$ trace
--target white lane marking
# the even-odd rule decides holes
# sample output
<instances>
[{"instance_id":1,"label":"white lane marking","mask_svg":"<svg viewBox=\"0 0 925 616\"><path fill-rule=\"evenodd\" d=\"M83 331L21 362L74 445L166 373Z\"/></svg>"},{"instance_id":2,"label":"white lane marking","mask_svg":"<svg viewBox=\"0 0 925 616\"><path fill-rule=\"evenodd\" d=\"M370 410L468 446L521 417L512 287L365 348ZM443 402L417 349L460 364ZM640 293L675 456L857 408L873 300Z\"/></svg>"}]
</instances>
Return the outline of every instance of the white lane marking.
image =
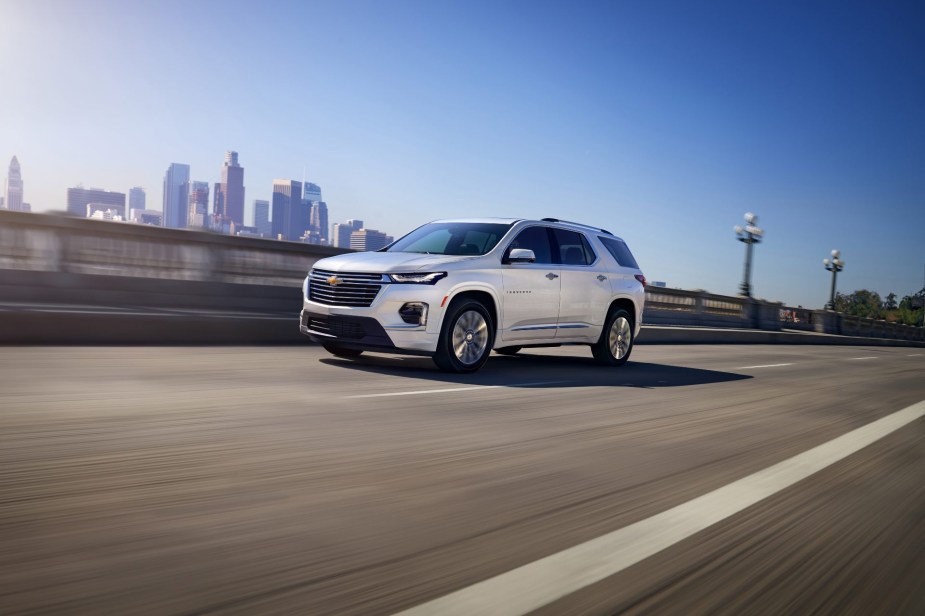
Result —
<instances>
[{"instance_id":1,"label":"white lane marking","mask_svg":"<svg viewBox=\"0 0 925 616\"><path fill-rule=\"evenodd\" d=\"M918 357L923 355L921 354L910 354L907 356L912 357Z\"/></svg>"},{"instance_id":2,"label":"white lane marking","mask_svg":"<svg viewBox=\"0 0 925 616\"><path fill-rule=\"evenodd\" d=\"M788 366L793 365L793 363L780 363L778 364L760 365L740 367L735 369L739 370L743 369L747 369L768 368L775 367Z\"/></svg>"},{"instance_id":3,"label":"white lane marking","mask_svg":"<svg viewBox=\"0 0 925 616\"><path fill-rule=\"evenodd\" d=\"M479 614L508 615L526 614L569 594L613 575L765 499L856 452L925 415L925 401L921 401L777 464L644 520L402 612L401 616L439 615L444 616Z\"/></svg>"},{"instance_id":4,"label":"white lane marking","mask_svg":"<svg viewBox=\"0 0 925 616\"><path fill-rule=\"evenodd\" d=\"M848 360L863 360L876 359L879 357L873 356L867 356L869 357L864 357L848 358Z\"/></svg>"},{"instance_id":5,"label":"white lane marking","mask_svg":"<svg viewBox=\"0 0 925 616\"><path fill-rule=\"evenodd\" d=\"M350 399L382 397L434 394L467 391L473 391L509 387L520 387L541 386L567 383L571 381L559 380L561 381L550 381L496 385L484 385L454 388L449 388L429 390L421 390L358 395L346 396L345 399Z\"/></svg>"}]
</instances>

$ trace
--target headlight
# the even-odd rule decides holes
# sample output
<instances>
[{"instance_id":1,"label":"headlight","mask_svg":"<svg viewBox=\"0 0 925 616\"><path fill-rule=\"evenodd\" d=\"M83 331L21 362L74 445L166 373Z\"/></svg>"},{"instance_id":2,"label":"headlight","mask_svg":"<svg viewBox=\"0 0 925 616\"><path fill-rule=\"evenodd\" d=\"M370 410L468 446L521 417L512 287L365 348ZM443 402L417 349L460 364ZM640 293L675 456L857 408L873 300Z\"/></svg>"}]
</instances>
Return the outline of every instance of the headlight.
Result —
<instances>
[{"instance_id":1,"label":"headlight","mask_svg":"<svg viewBox=\"0 0 925 616\"><path fill-rule=\"evenodd\" d=\"M433 272L431 273L413 273L389 274L389 277L392 282L399 283L428 284L432 285L441 279L447 276L447 272Z\"/></svg>"}]
</instances>

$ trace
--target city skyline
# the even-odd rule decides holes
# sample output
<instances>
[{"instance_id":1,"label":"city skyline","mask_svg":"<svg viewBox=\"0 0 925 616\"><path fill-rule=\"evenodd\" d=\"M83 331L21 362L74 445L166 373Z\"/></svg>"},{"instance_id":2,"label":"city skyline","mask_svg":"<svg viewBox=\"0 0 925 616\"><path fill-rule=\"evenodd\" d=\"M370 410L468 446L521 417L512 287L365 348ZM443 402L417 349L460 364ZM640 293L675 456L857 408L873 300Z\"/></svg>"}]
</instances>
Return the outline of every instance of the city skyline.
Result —
<instances>
[{"instance_id":1,"label":"city skyline","mask_svg":"<svg viewBox=\"0 0 925 616\"><path fill-rule=\"evenodd\" d=\"M915 5L839 5L838 11L796 3L761 6L718 1L705 8L679 2L651 5L594 2L567 10L562 4L435 6L407 1L357 10L321 2L289 7L287 20L274 19L274 6L241 4L231 13L212 2L142 6L92 0L78 6L54 3L55 20L46 19L50 2L10 4L0 25L0 49L22 60L0 65L0 80L24 85L0 110L0 161L17 154L26 178L25 197L37 212L59 208L65 189L79 182L121 191L145 185L150 203L159 203L163 170L172 159L189 163L197 179L218 182L215 158L231 148L246 156L249 221L254 199L269 200L273 178L316 178L336 211L398 236L431 219L466 216L561 217L608 228L628 241L648 277L673 285L734 295L741 280L743 253L732 229L748 210L758 214L766 239L754 249L753 284L756 296L819 307L827 300L828 275L821 260L837 247L847 261L838 288L905 294L922 288L925 169L925 39L923 9ZM197 97L169 87L177 65L197 71ZM202 41L193 48L176 48L157 35L170 25L180 37ZM285 98L273 93L294 74L311 74L311 80L296 80ZM312 41L299 35L305 22L314 23ZM234 40L234 62L228 62L228 40ZM186 18L175 24L170 17L181 9Z\"/></svg>"},{"instance_id":2,"label":"city skyline","mask_svg":"<svg viewBox=\"0 0 925 616\"><path fill-rule=\"evenodd\" d=\"M242 202L245 188L243 184L243 168L238 163L238 152L229 150L225 154L222 172L223 181L214 183L214 199L210 210L210 182L192 179L191 165L171 162L164 176L161 210L146 210L147 192L142 186L129 188L127 204L126 194L99 187L86 188L81 184L68 188L64 208L45 211L59 211L70 215L149 224L173 228L206 229L222 233L234 232L277 239L271 232L270 201L257 199L254 203L249 226ZM298 202L294 210L285 210L292 219L279 224L286 229L285 240L325 245L331 245L332 226L329 222L327 202L323 201L320 185L308 181L296 183L300 186ZM31 205L22 201L23 185L18 159L14 155L10 164L4 191L5 199L0 199L0 209L31 212ZM274 180L274 193L277 185L281 180ZM12 203L14 207L7 208L5 203Z\"/></svg>"}]
</instances>

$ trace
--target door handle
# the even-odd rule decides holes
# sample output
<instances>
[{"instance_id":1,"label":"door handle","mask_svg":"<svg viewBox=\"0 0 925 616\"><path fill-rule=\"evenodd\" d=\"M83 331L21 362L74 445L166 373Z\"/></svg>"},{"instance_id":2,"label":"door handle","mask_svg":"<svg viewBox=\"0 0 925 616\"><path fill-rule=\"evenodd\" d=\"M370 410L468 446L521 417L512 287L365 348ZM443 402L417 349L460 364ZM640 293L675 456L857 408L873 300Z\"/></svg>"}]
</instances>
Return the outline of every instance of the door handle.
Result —
<instances>
[{"instance_id":1,"label":"door handle","mask_svg":"<svg viewBox=\"0 0 925 616\"><path fill-rule=\"evenodd\" d=\"M557 274L551 273L547 273L546 276L550 281L559 277Z\"/></svg>"},{"instance_id":2,"label":"door handle","mask_svg":"<svg viewBox=\"0 0 925 616\"><path fill-rule=\"evenodd\" d=\"M608 278L607 277L603 275L598 275L597 278L598 280L603 282L604 281Z\"/></svg>"}]
</instances>

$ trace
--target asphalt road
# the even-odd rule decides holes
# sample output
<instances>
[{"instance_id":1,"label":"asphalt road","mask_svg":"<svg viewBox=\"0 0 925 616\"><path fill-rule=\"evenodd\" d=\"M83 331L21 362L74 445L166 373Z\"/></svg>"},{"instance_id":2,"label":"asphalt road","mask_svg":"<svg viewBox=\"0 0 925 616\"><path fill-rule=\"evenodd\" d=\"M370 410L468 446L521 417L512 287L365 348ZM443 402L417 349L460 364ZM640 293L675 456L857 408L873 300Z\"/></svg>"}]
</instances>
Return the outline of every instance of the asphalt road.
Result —
<instances>
[{"instance_id":1,"label":"asphalt road","mask_svg":"<svg viewBox=\"0 0 925 616\"><path fill-rule=\"evenodd\" d=\"M583 347L541 350L514 357L495 356L478 375L444 376L426 359L372 356L353 361L330 358L318 347L0 347L0 613L227 614L388 614L412 608L638 523L925 400L925 350L912 348L745 346L642 346L621 369L597 367ZM618 572L568 592L538 610L539 614L690 613L786 613L923 614L925 604L925 419L917 419L842 460ZM501 601L486 613L506 613Z\"/></svg>"}]
</instances>

